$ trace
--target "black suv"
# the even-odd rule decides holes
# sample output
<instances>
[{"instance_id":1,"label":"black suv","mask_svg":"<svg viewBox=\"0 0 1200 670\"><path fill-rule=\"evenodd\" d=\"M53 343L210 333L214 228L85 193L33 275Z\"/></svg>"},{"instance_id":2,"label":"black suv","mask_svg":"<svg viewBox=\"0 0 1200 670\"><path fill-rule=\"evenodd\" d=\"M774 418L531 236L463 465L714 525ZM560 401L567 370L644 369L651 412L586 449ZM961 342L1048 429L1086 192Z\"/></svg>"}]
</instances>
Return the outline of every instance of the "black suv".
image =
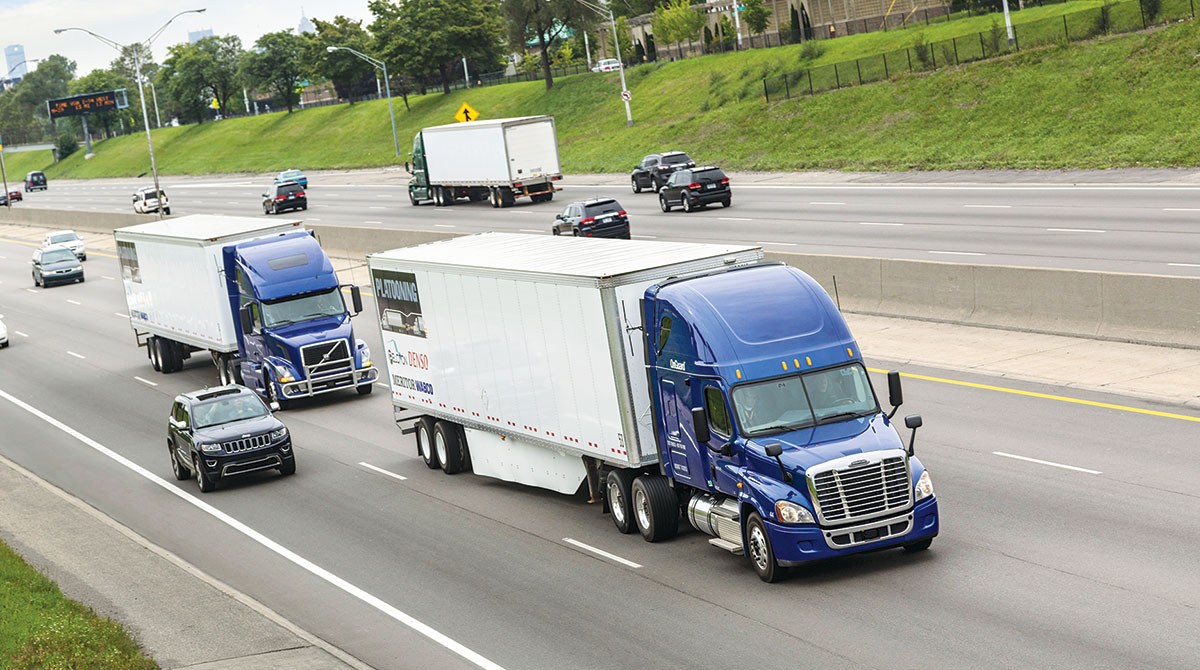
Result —
<instances>
[{"instance_id":1,"label":"black suv","mask_svg":"<svg viewBox=\"0 0 1200 670\"><path fill-rule=\"evenodd\" d=\"M645 156L641 163L633 169L631 176L632 191L639 194L643 189L650 189L657 192L663 187L671 174L676 170L694 167L695 163L686 153L679 151L673 151L660 154L652 154Z\"/></svg>"},{"instance_id":2,"label":"black suv","mask_svg":"<svg viewBox=\"0 0 1200 670\"><path fill-rule=\"evenodd\" d=\"M241 386L231 385L176 396L169 419L167 442L175 478L182 481L190 478L194 471L201 493L214 490L218 481L227 477L268 469L278 469L281 475L292 475L295 471L295 460L289 432L252 390Z\"/></svg>"},{"instance_id":3,"label":"black suv","mask_svg":"<svg viewBox=\"0 0 1200 670\"><path fill-rule=\"evenodd\" d=\"M674 172L659 193L660 208L665 212L670 212L673 205L681 205L684 211L690 212L697 208L713 203L719 202L725 207L730 207L731 201L730 179L716 166L706 166L692 169L687 169Z\"/></svg>"},{"instance_id":4,"label":"black suv","mask_svg":"<svg viewBox=\"0 0 1200 670\"><path fill-rule=\"evenodd\" d=\"M41 190L45 191L48 187L46 178L43 172L39 171L33 171L26 174L24 182L24 190L28 192L36 190Z\"/></svg>"},{"instance_id":5,"label":"black suv","mask_svg":"<svg viewBox=\"0 0 1200 670\"><path fill-rule=\"evenodd\" d=\"M284 182L272 185L267 192L263 194L263 214L278 214L285 211L295 209L307 210L306 194L304 189L298 182Z\"/></svg>"},{"instance_id":6,"label":"black suv","mask_svg":"<svg viewBox=\"0 0 1200 670\"><path fill-rule=\"evenodd\" d=\"M569 204L563 212L557 215L552 230L553 235L567 234L586 237L601 237L630 239L630 229L627 213L615 199L607 198L600 198Z\"/></svg>"}]
</instances>

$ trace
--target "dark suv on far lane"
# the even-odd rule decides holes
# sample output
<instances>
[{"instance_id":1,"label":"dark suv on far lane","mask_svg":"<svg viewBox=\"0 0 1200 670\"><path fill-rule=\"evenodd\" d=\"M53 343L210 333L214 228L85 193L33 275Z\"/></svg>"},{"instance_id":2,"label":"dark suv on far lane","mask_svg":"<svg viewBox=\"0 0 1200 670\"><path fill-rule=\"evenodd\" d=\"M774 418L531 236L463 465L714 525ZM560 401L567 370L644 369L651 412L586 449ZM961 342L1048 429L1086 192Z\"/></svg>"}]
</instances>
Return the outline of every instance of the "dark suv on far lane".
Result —
<instances>
[{"instance_id":1,"label":"dark suv on far lane","mask_svg":"<svg viewBox=\"0 0 1200 670\"><path fill-rule=\"evenodd\" d=\"M697 168L681 170L673 173L659 193L660 208L665 212L669 212L673 206L679 205L687 212L719 201L725 207L730 207L731 201L730 179L716 166L706 166Z\"/></svg>"},{"instance_id":2,"label":"dark suv on far lane","mask_svg":"<svg viewBox=\"0 0 1200 670\"><path fill-rule=\"evenodd\" d=\"M293 181L274 184L263 195L263 214L278 214L285 211L294 209L307 210L307 202L305 190L299 183Z\"/></svg>"},{"instance_id":3,"label":"dark suv on far lane","mask_svg":"<svg viewBox=\"0 0 1200 670\"><path fill-rule=\"evenodd\" d=\"M292 475L295 471L295 460L289 431L283 423L273 416L270 410L254 392L244 386L230 385L176 396L169 419L167 441L174 476L178 480L187 480L195 473L200 491L206 493L214 490L218 481L231 476L269 469L278 469L281 475Z\"/></svg>"},{"instance_id":4,"label":"dark suv on far lane","mask_svg":"<svg viewBox=\"0 0 1200 670\"><path fill-rule=\"evenodd\" d=\"M627 213L615 199L606 198L570 203L562 213L558 214L552 230L552 235L569 235L585 237L600 237L630 239L630 229Z\"/></svg>"},{"instance_id":5,"label":"dark suv on far lane","mask_svg":"<svg viewBox=\"0 0 1200 670\"><path fill-rule=\"evenodd\" d=\"M681 151L673 151L660 154L652 154L645 156L641 163L634 169L631 175L631 185L634 193L639 193L644 189L648 189L658 192L673 172L680 169L694 167L695 163L687 154Z\"/></svg>"}]
</instances>

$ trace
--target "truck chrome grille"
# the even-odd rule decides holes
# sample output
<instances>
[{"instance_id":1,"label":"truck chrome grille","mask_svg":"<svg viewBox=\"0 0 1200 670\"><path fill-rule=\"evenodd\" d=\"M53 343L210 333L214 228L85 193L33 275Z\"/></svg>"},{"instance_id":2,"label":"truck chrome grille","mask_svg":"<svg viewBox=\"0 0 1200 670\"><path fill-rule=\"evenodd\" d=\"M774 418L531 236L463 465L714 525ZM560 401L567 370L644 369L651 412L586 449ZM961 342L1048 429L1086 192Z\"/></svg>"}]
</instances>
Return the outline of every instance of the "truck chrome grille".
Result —
<instances>
[{"instance_id":1,"label":"truck chrome grille","mask_svg":"<svg viewBox=\"0 0 1200 670\"><path fill-rule=\"evenodd\" d=\"M809 486L822 523L844 523L873 518L891 512L902 510L910 506L912 495L906 458L903 454L881 458L852 457L838 461L852 460L854 464L843 467L836 466L809 474Z\"/></svg>"},{"instance_id":2,"label":"truck chrome grille","mask_svg":"<svg viewBox=\"0 0 1200 670\"><path fill-rule=\"evenodd\" d=\"M264 447L270 443L270 439L268 434L264 434L245 438L228 441L222 443L223 450L228 454L240 453Z\"/></svg>"},{"instance_id":3,"label":"truck chrome grille","mask_svg":"<svg viewBox=\"0 0 1200 670\"><path fill-rule=\"evenodd\" d=\"M337 341L306 345L300 349L307 378L341 372L353 371L353 360L346 340L335 340Z\"/></svg>"}]
</instances>

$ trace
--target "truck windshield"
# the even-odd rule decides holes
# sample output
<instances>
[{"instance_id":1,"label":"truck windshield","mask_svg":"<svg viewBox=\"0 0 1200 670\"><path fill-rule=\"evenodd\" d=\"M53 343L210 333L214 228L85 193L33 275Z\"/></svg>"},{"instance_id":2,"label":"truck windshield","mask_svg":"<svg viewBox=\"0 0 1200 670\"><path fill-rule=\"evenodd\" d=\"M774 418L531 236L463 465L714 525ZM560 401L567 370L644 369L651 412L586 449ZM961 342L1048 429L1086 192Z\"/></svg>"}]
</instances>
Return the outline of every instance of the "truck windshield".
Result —
<instances>
[{"instance_id":1,"label":"truck windshield","mask_svg":"<svg viewBox=\"0 0 1200 670\"><path fill-rule=\"evenodd\" d=\"M239 395L223 398L196 405L191 412L195 422L195 428L204 428L232 422L261 417L267 415L267 409L256 396L248 395Z\"/></svg>"},{"instance_id":2,"label":"truck windshield","mask_svg":"<svg viewBox=\"0 0 1200 670\"><path fill-rule=\"evenodd\" d=\"M733 390L732 398L742 431L749 436L768 434L868 416L878 412L878 406L863 367L857 363L757 383L740 385Z\"/></svg>"},{"instance_id":3,"label":"truck windshield","mask_svg":"<svg viewBox=\"0 0 1200 670\"><path fill-rule=\"evenodd\" d=\"M339 289L333 288L323 291L301 295L263 304L262 309L264 326L274 327L318 318L343 315L347 312Z\"/></svg>"}]
</instances>

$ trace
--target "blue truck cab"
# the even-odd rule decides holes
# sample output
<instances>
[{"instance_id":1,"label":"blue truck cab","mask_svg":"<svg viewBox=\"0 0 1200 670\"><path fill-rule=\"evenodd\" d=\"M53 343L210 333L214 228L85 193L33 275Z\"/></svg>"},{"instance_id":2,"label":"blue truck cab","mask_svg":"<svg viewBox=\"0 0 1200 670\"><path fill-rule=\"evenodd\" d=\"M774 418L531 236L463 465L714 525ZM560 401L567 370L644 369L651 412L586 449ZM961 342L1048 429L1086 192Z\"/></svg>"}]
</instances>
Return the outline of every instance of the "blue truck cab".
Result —
<instances>
[{"instance_id":1,"label":"blue truck cab","mask_svg":"<svg viewBox=\"0 0 1200 670\"><path fill-rule=\"evenodd\" d=\"M855 340L829 295L808 274L781 264L756 265L662 282L647 289L642 302L648 376L661 469L691 525L711 536L709 543L736 554L745 553L761 579L775 582L789 565L902 545L910 551L926 549L939 531L937 502L928 472L893 427L892 418L902 401L899 373L888 373L891 413L881 410ZM646 539L654 541L654 495L640 495L635 487L631 508ZM922 418L914 414L905 419L914 436Z\"/></svg>"},{"instance_id":2,"label":"blue truck cab","mask_svg":"<svg viewBox=\"0 0 1200 670\"><path fill-rule=\"evenodd\" d=\"M349 286L352 310L347 308L333 265L310 231L298 231L284 235L227 245L221 250L225 282L237 334L238 356L232 363L237 366L235 377L268 401L284 408L292 400L354 387L360 395L370 394L378 374L366 343L354 337L350 318L363 310L358 286Z\"/></svg>"}]
</instances>

